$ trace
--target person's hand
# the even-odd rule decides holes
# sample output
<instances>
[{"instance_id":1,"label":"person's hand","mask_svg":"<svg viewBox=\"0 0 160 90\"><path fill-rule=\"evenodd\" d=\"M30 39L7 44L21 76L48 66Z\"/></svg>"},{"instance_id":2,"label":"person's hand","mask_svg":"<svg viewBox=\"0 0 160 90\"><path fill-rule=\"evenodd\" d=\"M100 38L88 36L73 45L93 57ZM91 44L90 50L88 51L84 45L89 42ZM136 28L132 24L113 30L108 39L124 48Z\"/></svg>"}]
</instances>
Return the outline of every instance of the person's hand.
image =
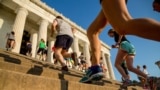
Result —
<instances>
[{"instance_id":1,"label":"person's hand","mask_svg":"<svg viewBox=\"0 0 160 90\"><path fill-rule=\"evenodd\" d=\"M119 48L119 44L117 44L115 45L110 46L113 48Z\"/></svg>"},{"instance_id":2,"label":"person's hand","mask_svg":"<svg viewBox=\"0 0 160 90\"><path fill-rule=\"evenodd\" d=\"M152 5L153 6L153 10L159 12L160 12L160 0L155 0Z\"/></svg>"},{"instance_id":3,"label":"person's hand","mask_svg":"<svg viewBox=\"0 0 160 90\"><path fill-rule=\"evenodd\" d=\"M115 45L110 46L113 48L116 48Z\"/></svg>"}]
</instances>

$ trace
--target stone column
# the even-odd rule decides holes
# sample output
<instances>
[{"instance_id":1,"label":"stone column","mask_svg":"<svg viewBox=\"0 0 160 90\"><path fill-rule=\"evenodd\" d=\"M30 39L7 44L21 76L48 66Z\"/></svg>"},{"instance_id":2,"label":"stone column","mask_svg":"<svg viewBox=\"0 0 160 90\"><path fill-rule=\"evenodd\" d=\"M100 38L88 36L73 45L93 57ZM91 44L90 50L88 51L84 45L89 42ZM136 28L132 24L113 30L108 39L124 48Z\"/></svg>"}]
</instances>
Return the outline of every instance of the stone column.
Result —
<instances>
[{"instance_id":1,"label":"stone column","mask_svg":"<svg viewBox=\"0 0 160 90\"><path fill-rule=\"evenodd\" d=\"M37 46L38 34L37 32L32 32L31 35L32 33L31 37L32 49L32 57L34 57L35 59L37 51Z\"/></svg>"},{"instance_id":2,"label":"stone column","mask_svg":"<svg viewBox=\"0 0 160 90\"><path fill-rule=\"evenodd\" d=\"M107 70L107 72L105 72L106 78L110 78L108 64L107 66L107 61L105 55L105 54L102 50L101 55L102 53L102 60L103 58L102 62L104 66L104 68L108 69Z\"/></svg>"},{"instance_id":3,"label":"stone column","mask_svg":"<svg viewBox=\"0 0 160 90\"><path fill-rule=\"evenodd\" d=\"M90 57L89 45L86 41L84 44L83 51L84 55L86 58L86 62L90 68L91 64Z\"/></svg>"},{"instance_id":4,"label":"stone column","mask_svg":"<svg viewBox=\"0 0 160 90\"><path fill-rule=\"evenodd\" d=\"M74 35L73 46L73 51L77 53L78 55L79 51L79 42L78 44L79 39L75 36Z\"/></svg>"},{"instance_id":5,"label":"stone column","mask_svg":"<svg viewBox=\"0 0 160 90\"><path fill-rule=\"evenodd\" d=\"M111 79L115 80L115 76L114 73L111 62L110 57L109 55L104 55L107 57L107 61L109 74Z\"/></svg>"},{"instance_id":6,"label":"stone column","mask_svg":"<svg viewBox=\"0 0 160 90\"><path fill-rule=\"evenodd\" d=\"M79 55L79 42L78 44L79 39L75 36L74 35L73 46L73 52L76 52L77 54L78 57ZM75 65L79 64L78 63L78 61L75 61Z\"/></svg>"},{"instance_id":7,"label":"stone column","mask_svg":"<svg viewBox=\"0 0 160 90\"><path fill-rule=\"evenodd\" d=\"M50 40L48 46L48 50L47 61L51 63L54 63L53 59L53 55L52 48L54 45L55 41L54 40Z\"/></svg>"},{"instance_id":8,"label":"stone column","mask_svg":"<svg viewBox=\"0 0 160 90\"><path fill-rule=\"evenodd\" d=\"M13 27L13 31L15 32L15 39L16 43L15 48L11 51L18 53L20 52L20 50L22 39L24 29L26 18L28 14L28 11L24 8L19 8L17 11L17 15L15 19Z\"/></svg>"},{"instance_id":9,"label":"stone column","mask_svg":"<svg viewBox=\"0 0 160 90\"><path fill-rule=\"evenodd\" d=\"M49 24L49 22L47 20L43 19L40 21L40 24L38 36L38 42L42 39L44 39L45 43L47 40L47 28Z\"/></svg>"}]
</instances>

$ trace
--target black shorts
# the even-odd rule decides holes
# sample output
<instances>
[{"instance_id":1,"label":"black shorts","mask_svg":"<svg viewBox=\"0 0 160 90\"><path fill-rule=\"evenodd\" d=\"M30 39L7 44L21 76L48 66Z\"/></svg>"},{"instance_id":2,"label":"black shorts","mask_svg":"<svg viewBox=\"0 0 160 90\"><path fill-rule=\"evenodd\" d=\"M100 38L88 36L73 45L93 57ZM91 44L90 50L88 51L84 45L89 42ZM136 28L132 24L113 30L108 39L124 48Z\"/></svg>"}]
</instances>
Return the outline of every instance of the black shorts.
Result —
<instances>
[{"instance_id":1,"label":"black shorts","mask_svg":"<svg viewBox=\"0 0 160 90\"><path fill-rule=\"evenodd\" d=\"M7 39L11 41L16 41L13 39Z\"/></svg>"},{"instance_id":2,"label":"black shorts","mask_svg":"<svg viewBox=\"0 0 160 90\"><path fill-rule=\"evenodd\" d=\"M33 48L27 47L26 49L27 53L31 53L32 49Z\"/></svg>"},{"instance_id":3,"label":"black shorts","mask_svg":"<svg viewBox=\"0 0 160 90\"><path fill-rule=\"evenodd\" d=\"M65 49L63 50L68 50L71 46L73 42L73 38L68 35L59 35L56 37L56 41L54 47L57 48L59 47Z\"/></svg>"},{"instance_id":4,"label":"black shorts","mask_svg":"<svg viewBox=\"0 0 160 90\"><path fill-rule=\"evenodd\" d=\"M43 48L39 48L37 53L40 53L41 52L42 56L45 52L45 49Z\"/></svg>"}]
</instances>

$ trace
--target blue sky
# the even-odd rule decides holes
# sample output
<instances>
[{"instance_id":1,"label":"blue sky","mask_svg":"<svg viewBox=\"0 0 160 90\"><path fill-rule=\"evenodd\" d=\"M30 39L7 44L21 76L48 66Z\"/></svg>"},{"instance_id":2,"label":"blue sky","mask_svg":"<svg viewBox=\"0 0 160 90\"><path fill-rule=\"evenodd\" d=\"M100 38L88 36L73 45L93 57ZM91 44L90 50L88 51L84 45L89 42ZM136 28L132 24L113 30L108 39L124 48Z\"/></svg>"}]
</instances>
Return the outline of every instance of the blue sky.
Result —
<instances>
[{"instance_id":1,"label":"blue sky","mask_svg":"<svg viewBox=\"0 0 160 90\"><path fill-rule=\"evenodd\" d=\"M95 18L99 12L101 8L100 3L99 5L99 0L41 0L44 2L48 5L64 15L65 16L74 22L78 25L85 29L89 28L88 27ZM127 38L133 43L136 48L136 54L137 52L134 62L134 66L139 65L141 66L145 64L148 68L148 72L153 76L160 76L160 71L156 65L155 66L155 61L160 60L160 43L158 42L153 41L133 36L127 36ZM132 17L137 18L145 17L150 18L152 18L158 21L160 21L160 14L152 10L152 1L154 0L129 0L128 5L128 9ZM109 26L107 26L101 34L100 37L101 40L107 44L110 45L114 44L114 40L113 39L108 37L107 34L108 29L112 28ZM112 65L114 65L115 58L117 53L117 49L111 49L111 57ZM117 71L114 67L114 69L115 75L117 80L120 80L121 76ZM136 74L130 73L131 75L131 79L137 80Z\"/></svg>"}]
</instances>

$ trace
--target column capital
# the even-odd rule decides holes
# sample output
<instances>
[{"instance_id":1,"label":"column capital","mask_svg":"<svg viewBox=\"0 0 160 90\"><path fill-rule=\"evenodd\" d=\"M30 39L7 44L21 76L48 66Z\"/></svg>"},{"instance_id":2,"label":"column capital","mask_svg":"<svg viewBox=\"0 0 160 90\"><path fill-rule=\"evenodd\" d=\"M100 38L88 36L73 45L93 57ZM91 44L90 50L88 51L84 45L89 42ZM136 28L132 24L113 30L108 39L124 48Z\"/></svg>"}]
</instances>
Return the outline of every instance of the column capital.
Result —
<instances>
[{"instance_id":1,"label":"column capital","mask_svg":"<svg viewBox=\"0 0 160 90\"><path fill-rule=\"evenodd\" d=\"M31 33L39 33L34 29L33 28L28 31Z\"/></svg>"},{"instance_id":2,"label":"column capital","mask_svg":"<svg viewBox=\"0 0 160 90\"><path fill-rule=\"evenodd\" d=\"M45 19L41 18L38 22L37 24L41 25L42 23L46 23L48 27L49 23L49 21Z\"/></svg>"},{"instance_id":3,"label":"column capital","mask_svg":"<svg viewBox=\"0 0 160 90\"><path fill-rule=\"evenodd\" d=\"M78 38L78 37L74 35L74 38Z\"/></svg>"},{"instance_id":4,"label":"column capital","mask_svg":"<svg viewBox=\"0 0 160 90\"><path fill-rule=\"evenodd\" d=\"M26 8L20 7L18 8L17 8L15 12L17 13L22 12L24 12L27 16L28 14L28 10Z\"/></svg>"},{"instance_id":5,"label":"column capital","mask_svg":"<svg viewBox=\"0 0 160 90\"><path fill-rule=\"evenodd\" d=\"M78 42L79 38L76 36L74 36L74 42Z\"/></svg>"}]
</instances>

